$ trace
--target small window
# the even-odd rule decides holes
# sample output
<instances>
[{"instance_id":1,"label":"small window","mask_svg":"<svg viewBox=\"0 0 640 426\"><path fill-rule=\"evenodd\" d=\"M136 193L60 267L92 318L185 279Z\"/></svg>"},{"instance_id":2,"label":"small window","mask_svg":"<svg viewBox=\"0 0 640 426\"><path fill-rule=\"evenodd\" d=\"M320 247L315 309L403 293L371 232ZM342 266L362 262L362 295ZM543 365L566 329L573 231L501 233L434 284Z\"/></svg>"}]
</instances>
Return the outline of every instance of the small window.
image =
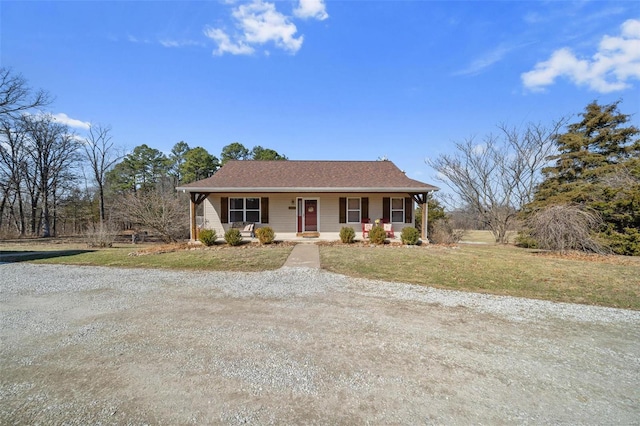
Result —
<instances>
[{"instance_id":1,"label":"small window","mask_svg":"<svg viewBox=\"0 0 640 426\"><path fill-rule=\"evenodd\" d=\"M391 198L391 222L404 222L404 198Z\"/></svg>"},{"instance_id":2,"label":"small window","mask_svg":"<svg viewBox=\"0 0 640 426\"><path fill-rule=\"evenodd\" d=\"M245 222L253 222L260 223L260 198L247 198L246 201Z\"/></svg>"},{"instance_id":3,"label":"small window","mask_svg":"<svg viewBox=\"0 0 640 426\"><path fill-rule=\"evenodd\" d=\"M347 219L348 223L360 223L361 219L361 198L347 198Z\"/></svg>"},{"instance_id":4,"label":"small window","mask_svg":"<svg viewBox=\"0 0 640 426\"><path fill-rule=\"evenodd\" d=\"M260 198L229 198L229 214L230 222L253 222L260 223Z\"/></svg>"}]
</instances>

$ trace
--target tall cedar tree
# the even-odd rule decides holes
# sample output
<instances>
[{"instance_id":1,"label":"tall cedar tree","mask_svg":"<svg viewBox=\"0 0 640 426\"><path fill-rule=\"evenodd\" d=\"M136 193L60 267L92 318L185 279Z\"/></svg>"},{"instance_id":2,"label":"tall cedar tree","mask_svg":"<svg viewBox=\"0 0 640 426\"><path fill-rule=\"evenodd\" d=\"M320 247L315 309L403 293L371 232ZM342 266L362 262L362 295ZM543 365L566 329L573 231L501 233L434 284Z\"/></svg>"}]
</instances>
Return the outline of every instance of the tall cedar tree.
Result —
<instances>
[{"instance_id":1,"label":"tall cedar tree","mask_svg":"<svg viewBox=\"0 0 640 426\"><path fill-rule=\"evenodd\" d=\"M640 130L634 126L625 126L629 120L629 115L621 114L618 108L620 101L607 105L600 105L594 101L587 106L581 120L568 126L567 132L557 136L556 141L558 154L549 158L556 161L553 166L543 169L544 180L536 192L534 200L526 210L531 211L554 205L569 204L576 204L599 213L604 221L599 235L608 243L615 253L630 255L640 255L640 141L638 137Z\"/></svg>"}]
</instances>

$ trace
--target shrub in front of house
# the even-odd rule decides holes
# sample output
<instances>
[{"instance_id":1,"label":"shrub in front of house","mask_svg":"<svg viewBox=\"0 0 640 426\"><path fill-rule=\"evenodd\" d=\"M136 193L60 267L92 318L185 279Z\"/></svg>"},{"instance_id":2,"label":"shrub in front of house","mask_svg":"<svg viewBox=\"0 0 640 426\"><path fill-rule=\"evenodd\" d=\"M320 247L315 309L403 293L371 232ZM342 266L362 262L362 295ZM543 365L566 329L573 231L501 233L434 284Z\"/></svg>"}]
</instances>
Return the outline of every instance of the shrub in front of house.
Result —
<instances>
[{"instance_id":1,"label":"shrub in front of house","mask_svg":"<svg viewBox=\"0 0 640 426\"><path fill-rule=\"evenodd\" d=\"M371 243L379 245L384 244L386 239L386 232L382 226L373 226L371 230L369 232L369 239Z\"/></svg>"},{"instance_id":2,"label":"shrub in front of house","mask_svg":"<svg viewBox=\"0 0 640 426\"><path fill-rule=\"evenodd\" d=\"M240 245L243 239L243 238L240 231L236 228L230 228L225 234L224 238L227 244L231 246L236 246Z\"/></svg>"},{"instance_id":3,"label":"shrub in front of house","mask_svg":"<svg viewBox=\"0 0 640 426\"><path fill-rule=\"evenodd\" d=\"M353 228L351 227L342 227L340 231L340 239L342 243L349 244L354 242L355 238L355 232Z\"/></svg>"},{"instance_id":4,"label":"shrub in front of house","mask_svg":"<svg viewBox=\"0 0 640 426\"><path fill-rule=\"evenodd\" d=\"M419 241L420 237L420 233L416 228L412 227L404 227L401 233L401 240L403 244L410 245L417 245Z\"/></svg>"},{"instance_id":5,"label":"shrub in front of house","mask_svg":"<svg viewBox=\"0 0 640 426\"><path fill-rule=\"evenodd\" d=\"M199 231L198 240L203 244L206 246L210 246L214 245L217 238L217 235L215 230L211 229L203 229Z\"/></svg>"},{"instance_id":6,"label":"shrub in front of house","mask_svg":"<svg viewBox=\"0 0 640 426\"><path fill-rule=\"evenodd\" d=\"M275 239L275 234L272 228L270 227L261 227L263 228L258 228L255 232L255 233L261 244L272 244Z\"/></svg>"}]
</instances>

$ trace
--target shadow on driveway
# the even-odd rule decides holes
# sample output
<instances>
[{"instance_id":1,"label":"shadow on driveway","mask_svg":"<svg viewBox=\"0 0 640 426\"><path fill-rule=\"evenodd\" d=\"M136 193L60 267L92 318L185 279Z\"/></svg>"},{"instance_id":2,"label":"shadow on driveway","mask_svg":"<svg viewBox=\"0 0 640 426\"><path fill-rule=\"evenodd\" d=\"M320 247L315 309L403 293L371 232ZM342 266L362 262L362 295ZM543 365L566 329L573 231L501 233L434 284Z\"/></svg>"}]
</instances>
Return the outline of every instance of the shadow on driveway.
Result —
<instances>
[{"instance_id":1,"label":"shadow on driveway","mask_svg":"<svg viewBox=\"0 0 640 426\"><path fill-rule=\"evenodd\" d=\"M77 255L78 254L86 253L96 251L94 250L59 250L57 251L0 251L0 263L9 263L27 261L60 257Z\"/></svg>"}]
</instances>

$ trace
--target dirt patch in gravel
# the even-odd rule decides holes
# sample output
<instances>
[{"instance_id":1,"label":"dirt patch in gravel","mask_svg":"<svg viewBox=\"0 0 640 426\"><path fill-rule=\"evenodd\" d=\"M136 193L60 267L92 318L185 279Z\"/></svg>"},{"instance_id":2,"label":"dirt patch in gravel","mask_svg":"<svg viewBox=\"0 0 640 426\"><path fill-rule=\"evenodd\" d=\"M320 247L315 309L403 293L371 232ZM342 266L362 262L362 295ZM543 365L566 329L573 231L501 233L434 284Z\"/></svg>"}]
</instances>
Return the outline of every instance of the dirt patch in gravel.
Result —
<instances>
[{"instance_id":1,"label":"dirt patch in gravel","mask_svg":"<svg viewBox=\"0 0 640 426\"><path fill-rule=\"evenodd\" d=\"M50 423L153 424L365 424L515 424L637 424L640 417L640 313L603 308L535 302L483 295L469 302L471 296L397 284L352 279L319 271L290 270L256 274L163 272L8 264L0 266L6 284L0 284L1 343L0 424ZM46 275L51 284L20 284L19 277L33 282ZM503 303L513 307L505 311L493 307ZM290 291L282 296L280 286L285 284Z\"/></svg>"}]
</instances>

